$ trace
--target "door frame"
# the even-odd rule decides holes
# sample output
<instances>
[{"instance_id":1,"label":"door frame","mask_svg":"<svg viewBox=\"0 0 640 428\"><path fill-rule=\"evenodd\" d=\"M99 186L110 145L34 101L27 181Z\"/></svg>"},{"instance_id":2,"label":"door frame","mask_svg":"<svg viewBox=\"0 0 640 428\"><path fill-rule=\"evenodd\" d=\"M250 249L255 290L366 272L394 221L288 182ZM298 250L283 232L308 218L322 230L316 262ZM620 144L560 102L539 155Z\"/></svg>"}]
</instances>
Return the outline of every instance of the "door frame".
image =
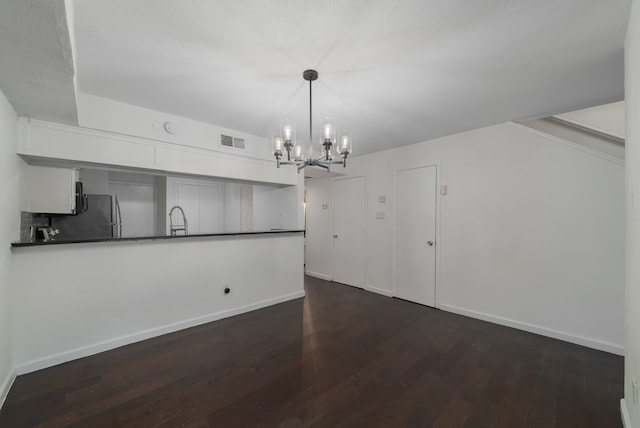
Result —
<instances>
[{"instance_id":1,"label":"door frame","mask_svg":"<svg viewBox=\"0 0 640 428\"><path fill-rule=\"evenodd\" d=\"M436 242L434 267L435 271L434 286L434 308L440 309L439 289L441 284L440 271L441 273L441 248L442 244L441 233L441 196L440 189L441 185L440 170L440 161L430 163L397 169L395 170L393 182L393 189L395 198L393 210L394 218L392 245L392 285L391 289L392 297L397 297L396 286L396 279L397 265L396 261L397 253L397 229L398 207L398 173L427 167L436 167L436 174L435 223L435 235Z\"/></svg>"},{"instance_id":2,"label":"door frame","mask_svg":"<svg viewBox=\"0 0 640 428\"><path fill-rule=\"evenodd\" d=\"M365 248L364 259L365 275L363 285L363 290L369 290L367 278L369 261L369 258L366 252L366 245L368 229L367 224L368 202L368 194L369 190L368 181L368 176L364 174L355 175L346 177L341 177L333 179L331 189L331 197L333 205L332 210L332 230L331 243L332 241L331 250L331 281L335 283L335 238L332 237L335 235L335 227L336 221L335 217L336 195L336 182L359 178L364 178L364 218L361 219L363 223L364 230ZM355 288L359 288L360 287L349 285Z\"/></svg>"}]
</instances>

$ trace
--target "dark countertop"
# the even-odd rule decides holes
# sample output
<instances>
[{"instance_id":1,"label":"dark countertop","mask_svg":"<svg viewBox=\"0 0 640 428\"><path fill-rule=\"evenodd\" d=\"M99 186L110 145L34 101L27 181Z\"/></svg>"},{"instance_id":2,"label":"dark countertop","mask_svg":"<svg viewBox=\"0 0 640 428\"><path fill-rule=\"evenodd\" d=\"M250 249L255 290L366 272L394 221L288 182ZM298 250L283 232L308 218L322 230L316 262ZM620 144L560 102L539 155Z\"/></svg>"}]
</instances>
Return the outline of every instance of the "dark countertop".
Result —
<instances>
[{"instance_id":1,"label":"dark countertop","mask_svg":"<svg viewBox=\"0 0 640 428\"><path fill-rule=\"evenodd\" d=\"M66 240L34 241L19 241L10 243L12 248L21 247L46 246L50 245L69 244L84 243L107 242L139 241L144 240L167 240L191 238L212 237L237 236L250 235L280 234L285 233L303 233L304 230L277 229L275 230L243 232L230 232L203 234L175 235L177 236L165 235L134 237L112 238L82 239Z\"/></svg>"}]
</instances>

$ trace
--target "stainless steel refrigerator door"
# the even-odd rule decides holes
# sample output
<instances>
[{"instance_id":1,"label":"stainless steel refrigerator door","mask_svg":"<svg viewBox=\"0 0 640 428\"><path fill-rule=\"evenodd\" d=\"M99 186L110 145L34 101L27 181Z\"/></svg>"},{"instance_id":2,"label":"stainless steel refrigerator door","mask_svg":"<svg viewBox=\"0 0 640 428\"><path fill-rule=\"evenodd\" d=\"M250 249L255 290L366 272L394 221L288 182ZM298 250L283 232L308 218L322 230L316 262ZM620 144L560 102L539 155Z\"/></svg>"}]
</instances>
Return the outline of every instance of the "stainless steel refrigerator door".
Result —
<instances>
[{"instance_id":1,"label":"stainless steel refrigerator door","mask_svg":"<svg viewBox=\"0 0 640 428\"><path fill-rule=\"evenodd\" d=\"M56 237L57 240L105 239L113 238L112 215L112 199L110 195L92 195L87 195L88 209L84 212L74 216L55 216L51 218L51 226L55 229L59 229L60 233Z\"/></svg>"}]
</instances>

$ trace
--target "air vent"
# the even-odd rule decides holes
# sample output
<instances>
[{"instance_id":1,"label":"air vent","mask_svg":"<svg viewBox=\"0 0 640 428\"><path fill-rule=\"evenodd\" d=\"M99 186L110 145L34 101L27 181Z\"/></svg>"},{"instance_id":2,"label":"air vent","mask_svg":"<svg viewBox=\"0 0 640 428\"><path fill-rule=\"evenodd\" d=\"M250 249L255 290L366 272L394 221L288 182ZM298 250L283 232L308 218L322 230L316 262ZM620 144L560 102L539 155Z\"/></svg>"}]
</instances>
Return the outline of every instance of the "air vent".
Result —
<instances>
[{"instance_id":1,"label":"air vent","mask_svg":"<svg viewBox=\"0 0 640 428\"><path fill-rule=\"evenodd\" d=\"M245 148L245 141L244 139L221 134L221 145L229 147L233 147L243 149Z\"/></svg>"},{"instance_id":2,"label":"air vent","mask_svg":"<svg viewBox=\"0 0 640 428\"><path fill-rule=\"evenodd\" d=\"M233 147L233 137L226 135L221 135L221 143L224 147L225 146Z\"/></svg>"},{"instance_id":3,"label":"air vent","mask_svg":"<svg viewBox=\"0 0 640 428\"><path fill-rule=\"evenodd\" d=\"M245 147L245 140L241 138L234 138L233 141L233 147L244 149Z\"/></svg>"}]
</instances>

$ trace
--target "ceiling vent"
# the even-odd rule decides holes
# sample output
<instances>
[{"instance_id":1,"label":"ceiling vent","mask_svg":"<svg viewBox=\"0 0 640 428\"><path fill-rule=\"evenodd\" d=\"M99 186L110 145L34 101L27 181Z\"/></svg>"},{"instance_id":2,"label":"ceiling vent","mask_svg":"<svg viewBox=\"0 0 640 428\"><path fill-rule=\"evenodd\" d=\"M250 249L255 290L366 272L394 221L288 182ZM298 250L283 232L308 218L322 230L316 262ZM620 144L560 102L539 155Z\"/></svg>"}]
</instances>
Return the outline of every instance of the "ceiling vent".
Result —
<instances>
[{"instance_id":1,"label":"ceiling vent","mask_svg":"<svg viewBox=\"0 0 640 428\"><path fill-rule=\"evenodd\" d=\"M245 147L245 140L241 138L234 138L233 145L233 146L237 148L244 149Z\"/></svg>"},{"instance_id":2,"label":"ceiling vent","mask_svg":"<svg viewBox=\"0 0 640 428\"><path fill-rule=\"evenodd\" d=\"M233 147L241 149L245 149L245 140L241 138L234 137L227 135L221 134L221 145L229 147Z\"/></svg>"},{"instance_id":3,"label":"ceiling vent","mask_svg":"<svg viewBox=\"0 0 640 428\"><path fill-rule=\"evenodd\" d=\"M231 147L233 147L233 137L231 136L225 135L221 135L221 145Z\"/></svg>"}]
</instances>

